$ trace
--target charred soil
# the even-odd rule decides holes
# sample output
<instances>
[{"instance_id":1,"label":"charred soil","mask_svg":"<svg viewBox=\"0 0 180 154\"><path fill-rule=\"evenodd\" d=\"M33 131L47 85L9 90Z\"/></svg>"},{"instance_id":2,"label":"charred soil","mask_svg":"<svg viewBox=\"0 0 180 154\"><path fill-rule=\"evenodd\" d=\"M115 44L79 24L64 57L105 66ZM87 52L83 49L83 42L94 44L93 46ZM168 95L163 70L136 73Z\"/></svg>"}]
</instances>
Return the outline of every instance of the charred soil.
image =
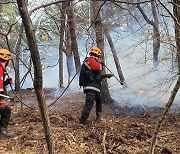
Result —
<instances>
[{"instance_id":1,"label":"charred soil","mask_svg":"<svg viewBox=\"0 0 180 154\"><path fill-rule=\"evenodd\" d=\"M114 106L114 104L103 104L103 121L99 122L95 121L95 109L92 110L87 125L83 125L79 124L79 119L84 103L85 95L81 92L78 93L70 93L66 94L50 107L48 109L50 120L51 121L52 135L55 146L55 152L58 154L100 154L104 153L111 154L145 154L147 152L153 132L155 126L159 116L164 109L156 108L133 113L129 108ZM15 101L10 103L12 110L12 114L10 123L8 127L10 131L15 131L17 135L13 138L0 141L0 153L5 154L46 154L48 153L41 117L39 110L33 110L24 106L22 107L20 103ZM158 137L157 145L155 151L156 154L166 154L171 153L176 154L180 153L180 114L171 112L166 118L161 127ZM39 107L36 100L35 93L31 90L23 90L22 95L24 103L37 108ZM52 102L56 99L53 96L52 90L46 89L45 91L47 103Z\"/></svg>"}]
</instances>

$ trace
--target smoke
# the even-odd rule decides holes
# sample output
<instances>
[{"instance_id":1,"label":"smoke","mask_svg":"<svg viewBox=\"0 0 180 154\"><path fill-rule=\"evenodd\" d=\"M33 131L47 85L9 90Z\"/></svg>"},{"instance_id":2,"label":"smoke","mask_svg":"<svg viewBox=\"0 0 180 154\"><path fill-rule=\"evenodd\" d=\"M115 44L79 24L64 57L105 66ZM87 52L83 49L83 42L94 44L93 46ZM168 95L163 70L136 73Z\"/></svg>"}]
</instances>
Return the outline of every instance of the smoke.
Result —
<instances>
[{"instance_id":1,"label":"smoke","mask_svg":"<svg viewBox=\"0 0 180 154\"><path fill-rule=\"evenodd\" d=\"M142 44L138 46L138 40L143 39L138 35L134 35L129 37L125 37L122 33L122 27L121 29L116 28L111 32L111 36L113 36L113 41L118 54L123 74L127 83L128 87L127 89L122 88L119 82L113 77L110 79L108 79L110 93L113 99L121 106L131 106L129 107L140 106L145 108L152 107L163 107L167 103L170 96L172 90L177 79L174 72L172 75L172 62L165 58L167 57L160 57L165 60L160 60L158 65L158 69L153 67L153 61L152 52L146 52L152 50L152 44ZM61 95L61 94L68 85L68 78L66 61L66 57L64 54L64 88L59 88L58 84L59 82L59 65L57 64L58 60L58 47L47 46L49 47L40 47L41 54L41 58L43 69L43 88L54 88L54 96L57 97ZM105 62L108 68L114 73L117 78L119 78L117 72L113 57L111 51L107 42L105 42ZM87 49L86 44L88 44L85 39L77 40L80 47L80 57L81 61L83 61L87 52ZM78 80L78 76L76 76L65 93L66 94L81 91L83 90L79 89ZM33 83L29 74L26 79L22 88L24 89L33 87ZM174 107L179 107L180 97L180 93L179 91L174 101ZM160 53L162 55L166 55L165 50L162 46ZM27 70L25 68L21 71L21 79ZM74 68L71 74L71 79L76 73ZM14 74L12 70L11 69L10 73L14 79ZM121 31L118 35L117 31Z\"/></svg>"},{"instance_id":2,"label":"smoke","mask_svg":"<svg viewBox=\"0 0 180 154\"><path fill-rule=\"evenodd\" d=\"M127 105L132 107L135 106L139 106L147 108L152 107L163 107L167 103L170 96L173 88L177 79L174 73L172 75L172 62L167 59L167 57L162 57L165 59L164 61L160 60L158 64L158 67L154 68L153 61L152 52L147 53L143 50L145 47L145 44L140 46L133 47L133 44L135 44L134 39L129 38L122 38L122 35L117 36L113 39L120 41L115 43L115 47L118 53L119 59L121 66L123 74L127 83L128 87L127 89L123 89L119 82L115 78L109 79L110 90L112 98L116 100L116 102L123 106ZM112 55L109 48L106 48L106 56L107 54L106 61L107 66L118 78L118 76ZM179 106L180 96L179 91L174 101L174 106ZM151 43L146 47L150 52L151 47ZM164 48L161 48L160 53L164 52ZM113 36L115 36L112 32L111 34ZM146 62L145 60L146 57Z\"/></svg>"}]
</instances>

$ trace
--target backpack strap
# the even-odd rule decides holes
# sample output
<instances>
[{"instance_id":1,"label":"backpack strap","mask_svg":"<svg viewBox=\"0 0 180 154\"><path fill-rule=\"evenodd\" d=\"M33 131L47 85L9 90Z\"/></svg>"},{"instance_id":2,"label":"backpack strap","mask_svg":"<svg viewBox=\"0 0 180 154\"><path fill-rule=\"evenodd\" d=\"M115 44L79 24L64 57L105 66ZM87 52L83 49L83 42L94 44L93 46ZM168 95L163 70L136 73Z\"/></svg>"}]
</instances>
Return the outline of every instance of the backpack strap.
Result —
<instances>
[{"instance_id":1,"label":"backpack strap","mask_svg":"<svg viewBox=\"0 0 180 154\"><path fill-rule=\"evenodd\" d=\"M86 57L83 62L84 65L90 70L92 70L90 66L87 62L87 61L89 57Z\"/></svg>"},{"instance_id":2,"label":"backpack strap","mask_svg":"<svg viewBox=\"0 0 180 154\"><path fill-rule=\"evenodd\" d=\"M90 65L86 62L84 62L85 65L90 71L91 69Z\"/></svg>"}]
</instances>

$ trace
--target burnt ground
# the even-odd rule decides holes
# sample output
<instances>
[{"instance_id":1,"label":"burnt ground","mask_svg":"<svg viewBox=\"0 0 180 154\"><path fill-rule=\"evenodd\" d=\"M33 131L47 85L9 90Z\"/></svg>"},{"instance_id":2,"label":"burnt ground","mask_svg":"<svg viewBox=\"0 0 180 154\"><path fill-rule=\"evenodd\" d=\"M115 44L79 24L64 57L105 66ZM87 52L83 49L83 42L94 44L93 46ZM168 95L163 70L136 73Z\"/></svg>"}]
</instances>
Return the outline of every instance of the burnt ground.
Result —
<instances>
[{"instance_id":1,"label":"burnt ground","mask_svg":"<svg viewBox=\"0 0 180 154\"><path fill-rule=\"evenodd\" d=\"M144 110L136 108L121 107L113 104L109 105L105 104L103 106L103 114L104 120L100 122L95 122L95 109L92 110L89 119L89 125L81 125L78 120L84 104L85 95L81 92L78 93L66 94L48 109L52 130L52 136L55 146L55 152L58 154L101 154L105 153L110 154L145 154L150 144L150 140L152 136L155 125L160 114L163 110L159 108ZM20 103L15 101L10 103L12 109L12 113L9 130L16 132L16 136L13 138L0 141L0 154L44 154L48 153L41 119L40 112L35 110L30 109L24 106L22 108ZM162 125L159 134L157 144L155 151L156 154L180 154L180 114L172 112L173 113L169 113ZM34 107L37 107L37 103L34 92L31 90L22 90L23 101ZM46 98L48 102L53 102L54 99L50 89L45 90Z\"/></svg>"}]
</instances>

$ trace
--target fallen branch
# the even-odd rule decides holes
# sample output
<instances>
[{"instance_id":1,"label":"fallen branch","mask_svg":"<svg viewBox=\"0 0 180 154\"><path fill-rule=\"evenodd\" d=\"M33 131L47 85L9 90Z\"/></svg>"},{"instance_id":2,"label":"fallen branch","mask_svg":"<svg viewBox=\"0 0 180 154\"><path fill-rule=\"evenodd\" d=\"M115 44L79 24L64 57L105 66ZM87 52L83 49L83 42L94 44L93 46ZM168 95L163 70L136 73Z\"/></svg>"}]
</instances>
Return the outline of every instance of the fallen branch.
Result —
<instances>
[{"instance_id":1,"label":"fallen branch","mask_svg":"<svg viewBox=\"0 0 180 154\"><path fill-rule=\"evenodd\" d=\"M103 136L102 146L103 144L103 150L104 154L107 154L105 142L107 131L106 129Z\"/></svg>"}]
</instances>

